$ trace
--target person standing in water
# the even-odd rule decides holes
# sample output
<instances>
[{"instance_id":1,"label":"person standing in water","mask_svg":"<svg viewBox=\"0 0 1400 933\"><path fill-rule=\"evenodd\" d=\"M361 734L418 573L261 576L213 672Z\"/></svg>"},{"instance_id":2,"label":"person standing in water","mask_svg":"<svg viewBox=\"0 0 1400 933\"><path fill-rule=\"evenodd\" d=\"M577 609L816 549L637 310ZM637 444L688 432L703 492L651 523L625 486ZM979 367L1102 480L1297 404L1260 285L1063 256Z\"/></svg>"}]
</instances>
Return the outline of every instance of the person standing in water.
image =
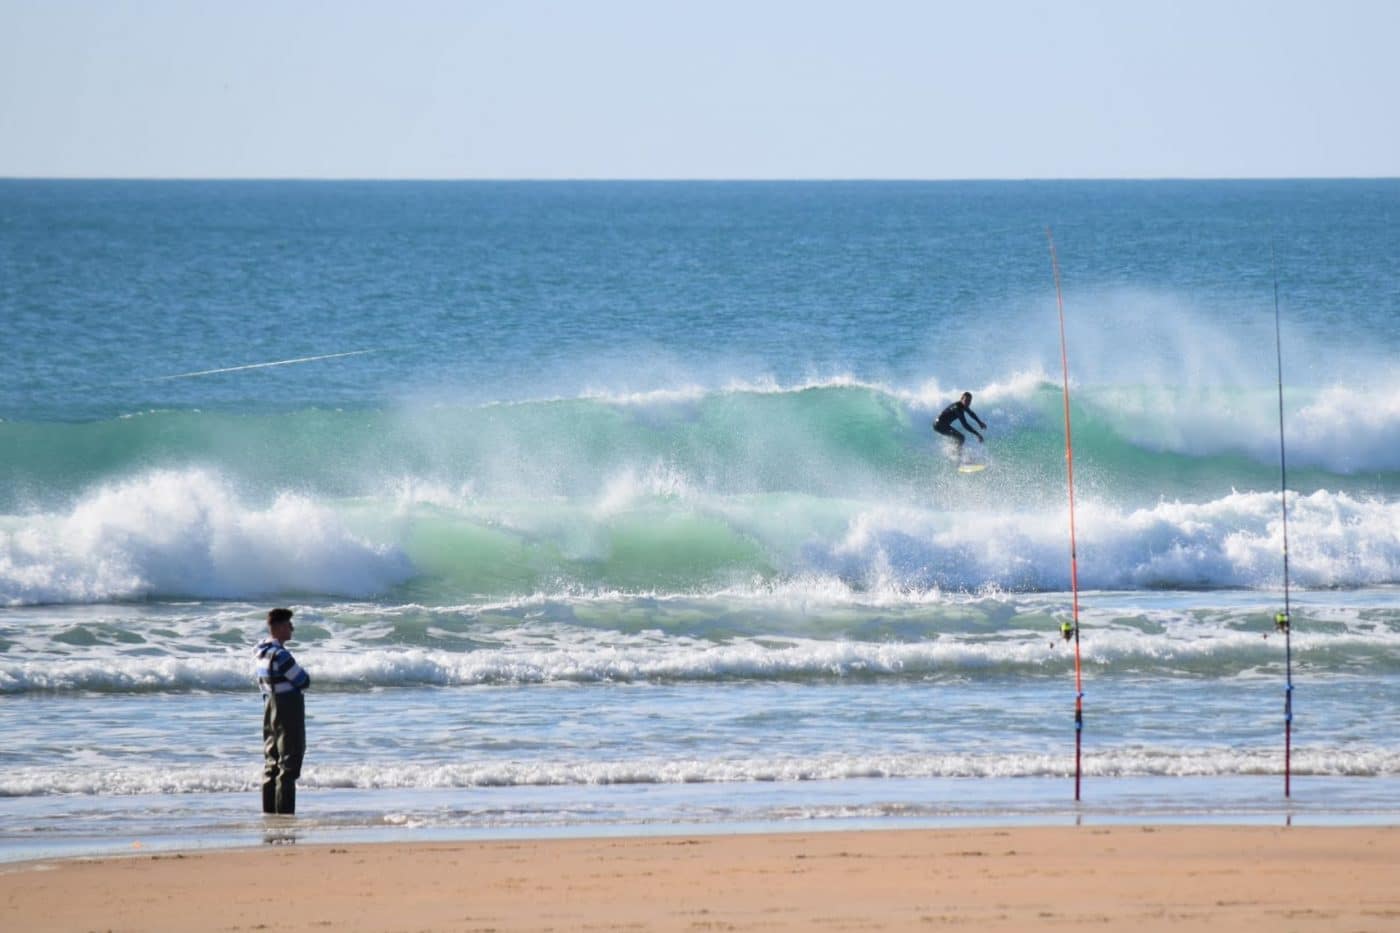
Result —
<instances>
[{"instance_id":1,"label":"person standing in water","mask_svg":"<svg viewBox=\"0 0 1400 933\"><path fill-rule=\"evenodd\" d=\"M285 646L293 634L292 609L274 608L267 613L268 636L257 645L255 652L259 687L264 699L263 729L265 762L262 790L263 812L267 814L295 814L296 782L300 774L306 744L305 735L304 692L309 686L311 680Z\"/></svg>"},{"instance_id":2,"label":"person standing in water","mask_svg":"<svg viewBox=\"0 0 1400 933\"><path fill-rule=\"evenodd\" d=\"M970 407L972 394L965 391L959 399L944 409L933 424L934 431L940 434L951 438L955 441L957 451L960 455L966 437L952 425L955 421L979 439L979 443L985 443L983 436L968 423L967 416L971 416L984 431L987 426Z\"/></svg>"}]
</instances>

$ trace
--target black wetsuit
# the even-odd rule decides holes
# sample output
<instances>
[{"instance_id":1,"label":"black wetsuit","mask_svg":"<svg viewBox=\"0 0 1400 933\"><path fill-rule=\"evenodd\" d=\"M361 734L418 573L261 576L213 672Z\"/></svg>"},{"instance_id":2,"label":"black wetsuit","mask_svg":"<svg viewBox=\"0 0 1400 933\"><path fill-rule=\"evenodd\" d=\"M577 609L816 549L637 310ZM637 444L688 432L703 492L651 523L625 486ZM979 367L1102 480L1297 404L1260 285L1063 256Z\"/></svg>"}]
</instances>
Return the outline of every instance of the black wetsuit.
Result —
<instances>
[{"instance_id":1,"label":"black wetsuit","mask_svg":"<svg viewBox=\"0 0 1400 933\"><path fill-rule=\"evenodd\" d=\"M933 428L937 433L953 438L960 449L965 441L965 436L952 426L955 421L960 422L963 427L981 439L981 435L967 422L967 415L971 415L983 429L987 428L985 423L967 406L959 399L945 408L934 423Z\"/></svg>"}]
</instances>

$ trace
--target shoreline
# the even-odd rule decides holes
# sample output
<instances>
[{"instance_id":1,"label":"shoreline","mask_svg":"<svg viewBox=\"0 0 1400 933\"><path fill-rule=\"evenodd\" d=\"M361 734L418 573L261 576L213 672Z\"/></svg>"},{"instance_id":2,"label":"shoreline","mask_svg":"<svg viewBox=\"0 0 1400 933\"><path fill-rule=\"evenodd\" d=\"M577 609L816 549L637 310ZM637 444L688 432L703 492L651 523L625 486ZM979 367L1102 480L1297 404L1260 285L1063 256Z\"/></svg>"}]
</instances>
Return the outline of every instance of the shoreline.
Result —
<instances>
[{"instance_id":1,"label":"shoreline","mask_svg":"<svg viewBox=\"0 0 1400 933\"><path fill-rule=\"evenodd\" d=\"M1073 801L1068 778L1016 778L850 779L793 784L780 782L684 784L672 783L489 788L387 789L318 788L304 793L299 815L289 820L261 815L253 791L189 795L148 794L98 800L80 795L0 798L0 868L24 862L257 848L272 840L305 846L388 844L416 845L690 835L711 836L869 831L948 831L996 828L1151 826L1358 827L1400 826L1400 778L1306 777L1296 780L1293 798L1283 798L1281 777L1093 777L1083 803Z\"/></svg>"},{"instance_id":2,"label":"shoreline","mask_svg":"<svg viewBox=\"0 0 1400 933\"><path fill-rule=\"evenodd\" d=\"M441 842L298 844L9 863L0 867L0 927L31 930L348 929L378 930L711 929L913 929L955 924L993 930L1129 924L1148 930L1197 926L1218 929L1383 929L1400 925L1400 890L1392 881L1400 857L1400 826L1282 827L1194 824L1170 825L1031 826L615 836Z\"/></svg>"}]
</instances>

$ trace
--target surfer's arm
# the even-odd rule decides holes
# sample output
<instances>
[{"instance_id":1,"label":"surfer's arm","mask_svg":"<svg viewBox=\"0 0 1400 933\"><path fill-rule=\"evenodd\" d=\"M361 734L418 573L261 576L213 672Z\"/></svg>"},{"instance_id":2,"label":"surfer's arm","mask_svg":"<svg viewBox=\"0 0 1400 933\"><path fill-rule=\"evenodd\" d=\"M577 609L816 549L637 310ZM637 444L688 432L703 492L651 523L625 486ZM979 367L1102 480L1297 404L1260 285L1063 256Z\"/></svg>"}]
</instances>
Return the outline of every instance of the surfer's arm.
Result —
<instances>
[{"instance_id":1,"label":"surfer's arm","mask_svg":"<svg viewBox=\"0 0 1400 933\"><path fill-rule=\"evenodd\" d=\"M978 424L981 427L985 430L987 427L986 423L969 408L965 410Z\"/></svg>"},{"instance_id":2,"label":"surfer's arm","mask_svg":"<svg viewBox=\"0 0 1400 933\"><path fill-rule=\"evenodd\" d=\"M981 434L974 428L971 425L966 418L966 414L971 414L971 410L965 408L960 416L960 423L965 429L978 438L979 442L986 443ZM984 429L986 426L973 413L973 417Z\"/></svg>"}]
</instances>

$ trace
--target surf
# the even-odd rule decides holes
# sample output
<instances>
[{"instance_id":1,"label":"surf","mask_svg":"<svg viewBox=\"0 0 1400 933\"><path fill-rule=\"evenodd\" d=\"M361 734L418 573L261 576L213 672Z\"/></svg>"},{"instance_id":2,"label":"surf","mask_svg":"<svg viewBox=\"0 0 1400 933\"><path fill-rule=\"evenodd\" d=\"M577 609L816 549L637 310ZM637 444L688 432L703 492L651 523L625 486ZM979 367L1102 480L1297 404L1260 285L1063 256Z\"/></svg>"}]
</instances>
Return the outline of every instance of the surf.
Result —
<instances>
[{"instance_id":1,"label":"surf","mask_svg":"<svg viewBox=\"0 0 1400 933\"><path fill-rule=\"evenodd\" d=\"M377 496L336 498L286 491L269 498L243 495L237 483L200 469L154 472L98 487L69 508L0 518L0 602L11 605L158 599L262 599L280 596L407 597L442 604L471 598L600 591L690 595L812 581L858 593L913 594L994 587L1024 593L1067 589L1061 509L1047 504L1018 505L995 490L909 502L901 496L839 496L797 492L721 492L668 470L624 474L587 496L494 497L428 483L409 483ZM1204 501L1166 500L1130 507L1087 495L1081 501L1081 583L1110 589L1267 588L1278 584L1281 540L1275 493L1234 491ZM1293 579L1303 587L1363 587L1400 583L1400 504L1319 489L1291 501ZM975 479L952 474L950 484Z\"/></svg>"},{"instance_id":2,"label":"surf","mask_svg":"<svg viewBox=\"0 0 1400 933\"><path fill-rule=\"evenodd\" d=\"M0 421L0 466L13 479L0 494L3 509L72 497L97 483L151 467L208 466L261 490L284 484L291 475L306 487L342 495L363 491L393 476L468 483L485 492L572 493L595 486L624 469L641 470L658 461L713 488L731 491L856 489L873 484L909 486L937 475L924 468L937 447L928 423L951 395L934 384L904 388L843 377L789 385L757 382L619 395L601 393L526 401L465 405L442 401L346 409L315 408L248 414L211 410L154 410L85 423ZM1273 406L1269 388L1202 388L1120 384L1076 387L1073 415L1084 461L1100 488L1186 489L1178 474L1199 487L1222 476L1241 488L1262 485L1274 457ZM1370 488L1400 494L1400 390L1386 394L1343 383L1289 392L1287 414L1298 435L1291 452L1301 481L1320 488ZM998 462L1026 474L1055 459L1059 388L1035 373L1017 373L977 390L978 409L993 422L991 441Z\"/></svg>"},{"instance_id":3,"label":"surf","mask_svg":"<svg viewBox=\"0 0 1400 933\"><path fill-rule=\"evenodd\" d=\"M258 599L285 596L420 598L439 601L592 591L694 594L811 579L857 593L1064 589L1060 388L1031 373L1015 373L976 392L995 468L964 477L946 461L928 425L948 395L934 383L905 389L842 377L786 385L764 380L639 394L593 394L530 401L270 412L158 411L83 423L0 422L0 465L13 480L0 490L0 604L18 605L148 599ZM1077 388L1074 409L1084 584L1104 588L1251 588L1275 585L1280 532L1268 503L1275 485L1273 402L1264 389L1119 386ZM1364 587L1400 581L1400 410L1382 400L1354 430L1372 439L1320 431L1345 409L1362 405L1359 389L1336 386L1289 397L1291 495L1298 496L1297 580L1305 587Z\"/></svg>"}]
</instances>

